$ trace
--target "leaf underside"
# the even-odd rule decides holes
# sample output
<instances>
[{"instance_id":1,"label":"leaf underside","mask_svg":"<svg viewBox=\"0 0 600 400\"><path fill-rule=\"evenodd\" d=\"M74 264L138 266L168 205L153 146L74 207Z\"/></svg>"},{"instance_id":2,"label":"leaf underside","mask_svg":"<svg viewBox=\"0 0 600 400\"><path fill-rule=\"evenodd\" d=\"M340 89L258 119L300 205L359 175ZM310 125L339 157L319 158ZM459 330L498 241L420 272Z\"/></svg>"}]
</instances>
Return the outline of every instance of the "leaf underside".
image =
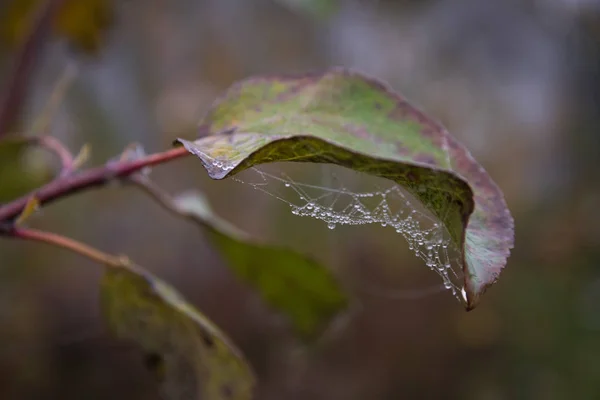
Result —
<instances>
[{"instance_id":1,"label":"leaf underside","mask_svg":"<svg viewBox=\"0 0 600 400\"><path fill-rule=\"evenodd\" d=\"M211 178L223 179L258 164L280 161L330 163L391 180L401 185L419 199L425 207L440 219L462 256L467 309L474 308L487 288L496 281L510 253L514 238L514 224L501 191L482 167L473 159L468 150L437 123L378 81L347 69L335 68L325 72L297 75L253 77L235 84L215 102L200 124L200 139L193 141L179 140L189 151L199 157Z\"/></svg>"}]
</instances>

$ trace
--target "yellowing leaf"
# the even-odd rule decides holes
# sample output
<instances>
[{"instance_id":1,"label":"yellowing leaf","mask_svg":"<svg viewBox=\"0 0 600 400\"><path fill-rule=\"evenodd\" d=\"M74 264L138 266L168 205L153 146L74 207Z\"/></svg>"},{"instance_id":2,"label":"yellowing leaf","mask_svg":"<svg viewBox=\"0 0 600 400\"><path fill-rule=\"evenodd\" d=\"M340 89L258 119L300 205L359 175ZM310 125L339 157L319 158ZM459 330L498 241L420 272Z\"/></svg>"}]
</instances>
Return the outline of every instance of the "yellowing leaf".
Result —
<instances>
[{"instance_id":1,"label":"yellowing leaf","mask_svg":"<svg viewBox=\"0 0 600 400\"><path fill-rule=\"evenodd\" d=\"M107 268L101 287L101 302L108 324L118 337L136 342L147 352L149 363L160 378L164 398L170 400L189 400L198 398L216 400L244 400L251 399L255 380L251 369L239 351L219 329L206 317L185 301L177 291L148 272L138 267Z\"/></svg>"},{"instance_id":2,"label":"yellowing leaf","mask_svg":"<svg viewBox=\"0 0 600 400\"><path fill-rule=\"evenodd\" d=\"M95 52L100 47L104 30L111 24L113 17L113 0L64 0L62 5L53 23L53 29L56 34L66 38L76 47L87 52ZM9 44L15 46L19 44L24 36L28 34L37 11L42 2L41 0L11 0L1 21L0 19L2 36Z\"/></svg>"},{"instance_id":3,"label":"yellowing leaf","mask_svg":"<svg viewBox=\"0 0 600 400\"><path fill-rule=\"evenodd\" d=\"M39 200L34 196L30 197L25 207L20 215L15 222L16 225L21 225L27 221L33 214L39 210L40 204Z\"/></svg>"},{"instance_id":4,"label":"yellowing leaf","mask_svg":"<svg viewBox=\"0 0 600 400\"><path fill-rule=\"evenodd\" d=\"M84 144L77 155L75 157L73 163L73 167L74 169L78 169L81 167L89 160L91 152L91 148L89 144Z\"/></svg>"}]
</instances>

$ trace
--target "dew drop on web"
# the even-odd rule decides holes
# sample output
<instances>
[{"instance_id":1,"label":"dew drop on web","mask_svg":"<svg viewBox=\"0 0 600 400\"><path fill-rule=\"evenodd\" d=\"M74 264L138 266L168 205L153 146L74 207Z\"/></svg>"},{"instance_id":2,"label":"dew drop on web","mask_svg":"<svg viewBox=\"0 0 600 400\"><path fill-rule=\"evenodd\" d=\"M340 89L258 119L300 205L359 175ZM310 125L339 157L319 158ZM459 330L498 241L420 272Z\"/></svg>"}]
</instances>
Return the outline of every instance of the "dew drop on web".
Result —
<instances>
[{"instance_id":1,"label":"dew drop on web","mask_svg":"<svg viewBox=\"0 0 600 400\"><path fill-rule=\"evenodd\" d=\"M423 260L428 269L436 272L442 279L444 288L452 291L459 300L464 300L465 294L453 280L460 280L461 266L458 258L451 258L449 250L455 250L443 225L431 216L418 210L400 186L390 181L389 186L372 191L351 191L339 183L330 186L307 184L283 174L277 175L264 171L257 167L253 167L246 171L255 174L252 178L242 180L236 176L234 180L263 192L289 205L293 215L308 217L323 221L329 229L333 230L339 225L356 225L377 224L386 229L391 228L407 241L409 250ZM227 168L226 163L212 163L218 167ZM286 188L284 197L281 193L280 187Z\"/></svg>"}]
</instances>

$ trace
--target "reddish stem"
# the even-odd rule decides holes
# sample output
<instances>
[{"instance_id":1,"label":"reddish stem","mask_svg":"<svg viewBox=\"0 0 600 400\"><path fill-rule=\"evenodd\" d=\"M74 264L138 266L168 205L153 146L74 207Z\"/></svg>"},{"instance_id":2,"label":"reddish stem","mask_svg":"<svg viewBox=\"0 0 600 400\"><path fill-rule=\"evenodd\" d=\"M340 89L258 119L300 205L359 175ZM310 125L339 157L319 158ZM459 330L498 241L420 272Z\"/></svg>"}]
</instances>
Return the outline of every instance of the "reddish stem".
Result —
<instances>
[{"instance_id":1,"label":"reddish stem","mask_svg":"<svg viewBox=\"0 0 600 400\"><path fill-rule=\"evenodd\" d=\"M11 238L39 242L49 244L58 247L66 249L84 256L105 265L117 267L124 264L123 258L110 255L78 241L55 233L20 227L15 226L6 229L4 233Z\"/></svg>"},{"instance_id":2,"label":"reddish stem","mask_svg":"<svg viewBox=\"0 0 600 400\"><path fill-rule=\"evenodd\" d=\"M41 205L80 191L103 185L116 178L123 178L141 170L146 167L161 164L190 154L187 151L183 146L162 152L149 155L135 160L127 161L110 162L103 166L87 170L76 174L63 176L47 184L36 191L4 205L0 206L0 224L3 222L11 222L20 215L32 195L38 200Z\"/></svg>"},{"instance_id":3,"label":"reddish stem","mask_svg":"<svg viewBox=\"0 0 600 400\"><path fill-rule=\"evenodd\" d=\"M72 154L60 141L55 138L51 136L44 136L31 138L41 146L53 152L60 159L61 165L61 175L66 175L72 173L74 168L74 159Z\"/></svg>"}]
</instances>

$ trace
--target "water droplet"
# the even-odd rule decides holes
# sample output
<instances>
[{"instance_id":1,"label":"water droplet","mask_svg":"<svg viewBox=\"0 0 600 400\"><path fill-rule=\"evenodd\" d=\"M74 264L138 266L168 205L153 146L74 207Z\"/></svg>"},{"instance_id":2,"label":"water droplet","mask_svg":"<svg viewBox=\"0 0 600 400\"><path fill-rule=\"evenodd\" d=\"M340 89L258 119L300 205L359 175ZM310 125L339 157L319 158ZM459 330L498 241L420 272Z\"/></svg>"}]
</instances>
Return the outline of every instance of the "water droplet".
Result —
<instances>
[{"instance_id":1,"label":"water droplet","mask_svg":"<svg viewBox=\"0 0 600 400\"><path fill-rule=\"evenodd\" d=\"M285 183L285 187L290 187L290 184L289 183Z\"/></svg>"},{"instance_id":2,"label":"water droplet","mask_svg":"<svg viewBox=\"0 0 600 400\"><path fill-rule=\"evenodd\" d=\"M381 226L384 227L388 226L387 225L387 223L385 222L381 222Z\"/></svg>"},{"instance_id":3,"label":"water droplet","mask_svg":"<svg viewBox=\"0 0 600 400\"><path fill-rule=\"evenodd\" d=\"M330 223L326 226L328 226L328 228L332 230L335 229L336 225L335 223Z\"/></svg>"},{"instance_id":4,"label":"water droplet","mask_svg":"<svg viewBox=\"0 0 600 400\"><path fill-rule=\"evenodd\" d=\"M464 301L466 302L468 301L467 298L466 290L465 290L464 286L463 286L460 291L461 292L461 296Z\"/></svg>"},{"instance_id":5,"label":"water droplet","mask_svg":"<svg viewBox=\"0 0 600 400\"><path fill-rule=\"evenodd\" d=\"M445 281L444 284L445 289L451 289L452 287L452 283L449 281Z\"/></svg>"}]
</instances>

